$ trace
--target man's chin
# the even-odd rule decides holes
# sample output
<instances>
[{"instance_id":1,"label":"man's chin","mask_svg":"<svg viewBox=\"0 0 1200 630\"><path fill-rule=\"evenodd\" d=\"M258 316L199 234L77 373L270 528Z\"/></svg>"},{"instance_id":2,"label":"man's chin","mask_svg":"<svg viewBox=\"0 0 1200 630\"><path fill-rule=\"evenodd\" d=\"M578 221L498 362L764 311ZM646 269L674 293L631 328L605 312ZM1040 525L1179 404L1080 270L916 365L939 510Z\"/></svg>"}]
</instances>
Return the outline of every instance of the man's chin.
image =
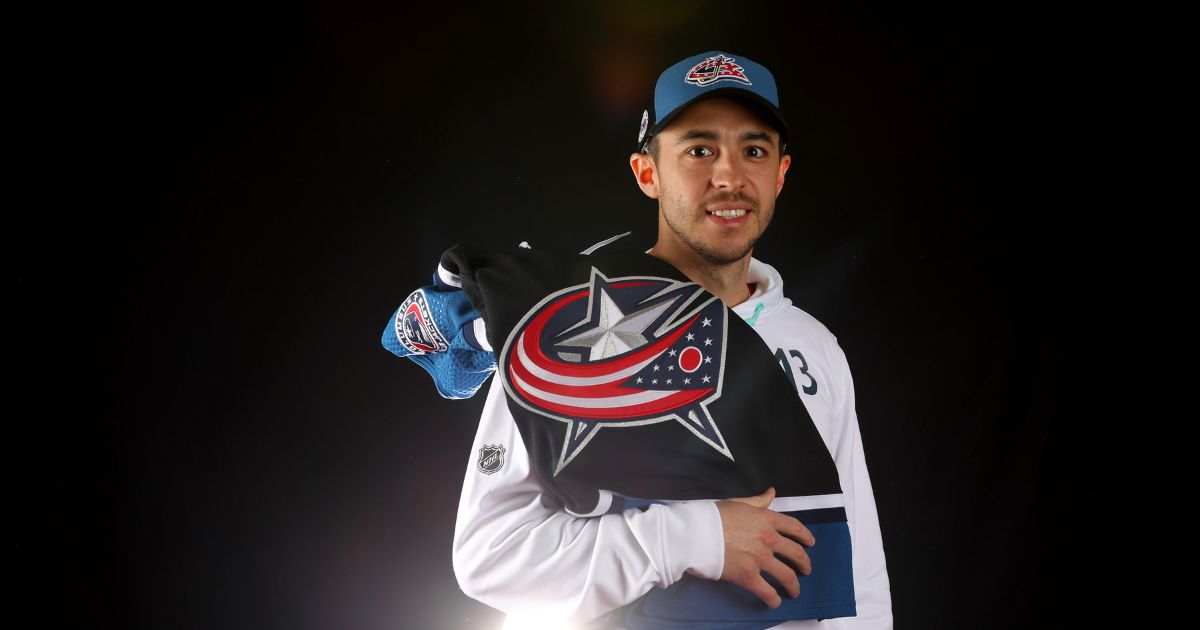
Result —
<instances>
[{"instance_id":1,"label":"man's chin","mask_svg":"<svg viewBox=\"0 0 1200 630\"><path fill-rule=\"evenodd\" d=\"M729 265L741 261L752 252L753 243L751 243L743 248L735 250L716 250L704 249L696 252L712 265Z\"/></svg>"},{"instance_id":2,"label":"man's chin","mask_svg":"<svg viewBox=\"0 0 1200 630\"><path fill-rule=\"evenodd\" d=\"M733 235L707 235L708 241L704 235L706 226L702 226L690 232L683 232L676 228L675 224L668 220L667 224L674 233L679 243L685 246L709 265L718 266L724 266L739 262L750 254L757 238L748 238L748 241L721 242L722 236L726 239L735 239ZM717 246L713 247L712 240L717 241ZM749 235L743 235L744 239Z\"/></svg>"}]
</instances>

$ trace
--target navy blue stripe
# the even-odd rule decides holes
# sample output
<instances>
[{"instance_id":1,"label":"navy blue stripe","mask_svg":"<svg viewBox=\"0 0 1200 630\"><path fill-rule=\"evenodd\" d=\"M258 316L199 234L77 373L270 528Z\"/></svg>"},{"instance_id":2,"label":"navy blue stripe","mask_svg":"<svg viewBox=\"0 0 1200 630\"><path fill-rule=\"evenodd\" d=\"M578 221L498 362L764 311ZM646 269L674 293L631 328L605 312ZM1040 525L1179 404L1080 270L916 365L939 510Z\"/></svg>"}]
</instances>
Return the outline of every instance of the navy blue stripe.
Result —
<instances>
[{"instance_id":1,"label":"navy blue stripe","mask_svg":"<svg viewBox=\"0 0 1200 630\"><path fill-rule=\"evenodd\" d=\"M468 320L468 322L463 325L461 329L465 341L473 348L477 350L484 350L478 339L474 331L473 320Z\"/></svg>"},{"instance_id":2,"label":"navy blue stripe","mask_svg":"<svg viewBox=\"0 0 1200 630\"><path fill-rule=\"evenodd\" d=\"M785 512L782 513L798 519L803 523L819 523L842 522L848 521L844 507L838 507L836 508L826 508Z\"/></svg>"},{"instance_id":3,"label":"navy blue stripe","mask_svg":"<svg viewBox=\"0 0 1200 630\"><path fill-rule=\"evenodd\" d=\"M818 523L843 522L848 521L844 506L834 508L823 508L782 512L799 520L803 523ZM667 502L659 500L630 498L614 494L607 514L621 513L629 509L638 509L643 511L652 504L666 504Z\"/></svg>"}]
</instances>

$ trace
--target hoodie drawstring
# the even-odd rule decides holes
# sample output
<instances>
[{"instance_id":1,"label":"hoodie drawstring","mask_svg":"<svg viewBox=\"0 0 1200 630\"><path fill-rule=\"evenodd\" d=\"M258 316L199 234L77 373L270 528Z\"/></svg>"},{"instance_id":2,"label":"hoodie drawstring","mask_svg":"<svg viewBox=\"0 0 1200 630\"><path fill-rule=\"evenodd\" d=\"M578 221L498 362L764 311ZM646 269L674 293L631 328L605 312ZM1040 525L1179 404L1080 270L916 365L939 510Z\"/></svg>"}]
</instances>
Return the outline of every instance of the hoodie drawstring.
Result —
<instances>
[{"instance_id":1,"label":"hoodie drawstring","mask_svg":"<svg viewBox=\"0 0 1200 630\"><path fill-rule=\"evenodd\" d=\"M744 318L747 323L752 327L754 326L762 309L764 305L761 301L756 306L754 313L750 318Z\"/></svg>"}]
</instances>

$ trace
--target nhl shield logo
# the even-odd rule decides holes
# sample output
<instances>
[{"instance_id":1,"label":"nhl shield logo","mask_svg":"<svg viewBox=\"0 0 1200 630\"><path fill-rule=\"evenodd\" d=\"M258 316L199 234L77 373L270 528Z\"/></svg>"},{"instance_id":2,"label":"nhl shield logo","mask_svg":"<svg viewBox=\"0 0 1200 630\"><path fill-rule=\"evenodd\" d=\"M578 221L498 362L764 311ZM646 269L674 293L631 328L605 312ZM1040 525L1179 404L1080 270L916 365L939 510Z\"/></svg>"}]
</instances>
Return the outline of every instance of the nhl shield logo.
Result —
<instances>
[{"instance_id":1,"label":"nhl shield logo","mask_svg":"<svg viewBox=\"0 0 1200 630\"><path fill-rule=\"evenodd\" d=\"M504 454L506 449L501 445L484 445L480 450L477 467L480 472L490 475L500 470L504 464Z\"/></svg>"}]
</instances>

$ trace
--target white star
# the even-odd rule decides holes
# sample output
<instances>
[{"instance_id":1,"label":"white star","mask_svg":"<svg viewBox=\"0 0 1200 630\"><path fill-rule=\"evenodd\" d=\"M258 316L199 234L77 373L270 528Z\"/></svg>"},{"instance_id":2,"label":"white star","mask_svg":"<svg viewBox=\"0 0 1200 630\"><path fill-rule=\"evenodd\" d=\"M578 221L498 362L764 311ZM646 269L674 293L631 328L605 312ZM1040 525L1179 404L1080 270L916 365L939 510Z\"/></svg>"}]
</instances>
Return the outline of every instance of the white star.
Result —
<instances>
[{"instance_id":1,"label":"white star","mask_svg":"<svg viewBox=\"0 0 1200 630\"><path fill-rule=\"evenodd\" d=\"M683 382L686 386L686 384L690 384L690 378L684 378Z\"/></svg>"},{"instance_id":2,"label":"white star","mask_svg":"<svg viewBox=\"0 0 1200 630\"><path fill-rule=\"evenodd\" d=\"M707 383L710 381L710 377L706 375L704 377L703 375L702 381L703 383Z\"/></svg>"},{"instance_id":3,"label":"white star","mask_svg":"<svg viewBox=\"0 0 1200 630\"><path fill-rule=\"evenodd\" d=\"M672 349L670 350L669 351L669 356L673 356L672 357L676 356L676 350Z\"/></svg>"},{"instance_id":4,"label":"white star","mask_svg":"<svg viewBox=\"0 0 1200 630\"><path fill-rule=\"evenodd\" d=\"M653 371L657 371L659 370L659 366L657 365L653 365Z\"/></svg>"},{"instance_id":5,"label":"white star","mask_svg":"<svg viewBox=\"0 0 1200 630\"><path fill-rule=\"evenodd\" d=\"M638 377L636 381L636 383L640 384L641 383L643 382L643 378L642 377Z\"/></svg>"},{"instance_id":6,"label":"white star","mask_svg":"<svg viewBox=\"0 0 1200 630\"><path fill-rule=\"evenodd\" d=\"M704 345L708 346L711 345L712 341L712 339L710 338L706 338Z\"/></svg>"},{"instance_id":7,"label":"white star","mask_svg":"<svg viewBox=\"0 0 1200 630\"><path fill-rule=\"evenodd\" d=\"M605 290L601 288L599 292L598 326L557 342L561 345L590 347L589 360L594 361L615 356L645 345L648 341L643 332L666 309L671 306L671 302L665 302L648 307L628 315L624 314Z\"/></svg>"},{"instance_id":8,"label":"white star","mask_svg":"<svg viewBox=\"0 0 1200 630\"><path fill-rule=\"evenodd\" d=\"M657 384L657 379L652 379L651 384Z\"/></svg>"},{"instance_id":9,"label":"white star","mask_svg":"<svg viewBox=\"0 0 1200 630\"><path fill-rule=\"evenodd\" d=\"M694 339L694 335L693 334L689 332L686 337L688 341L690 341Z\"/></svg>"},{"instance_id":10,"label":"white star","mask_svg":"<svg viewBox=\"0 0 1200 630\"><path fill-rule=\"evenodd\" d=\"M704 363L711 363L711 357L705 357L705 359Z\"/></svg>"},{"instance_id":11,"label":"white star","mask_svg":"<svg viewBox=\"0 0 1200 630\"><path fill-rule=\"evenodd\" d=\"M668 370L673 371L674 367L673 364L668 366Z\"/></svg>"},{"instance_id":12,"label":"white star","mask_svg":"<svg viewBox=\"0 0 1200 630\"><path fill-rule=\"evenodd\" d=\"M667 379L666 382L666 384L670 384L672 383L672 379Z\"/></svg>"},{"instance_id":13,"label":"white star","mask_svg":"<svg viewBox=\"0 0 1200 630\"><path fill-rule=\"evenodd\" d=\"M702 321L702 326L706 327L710 325L712 319L706 318Z\"/></svg>"}]
</instances>

